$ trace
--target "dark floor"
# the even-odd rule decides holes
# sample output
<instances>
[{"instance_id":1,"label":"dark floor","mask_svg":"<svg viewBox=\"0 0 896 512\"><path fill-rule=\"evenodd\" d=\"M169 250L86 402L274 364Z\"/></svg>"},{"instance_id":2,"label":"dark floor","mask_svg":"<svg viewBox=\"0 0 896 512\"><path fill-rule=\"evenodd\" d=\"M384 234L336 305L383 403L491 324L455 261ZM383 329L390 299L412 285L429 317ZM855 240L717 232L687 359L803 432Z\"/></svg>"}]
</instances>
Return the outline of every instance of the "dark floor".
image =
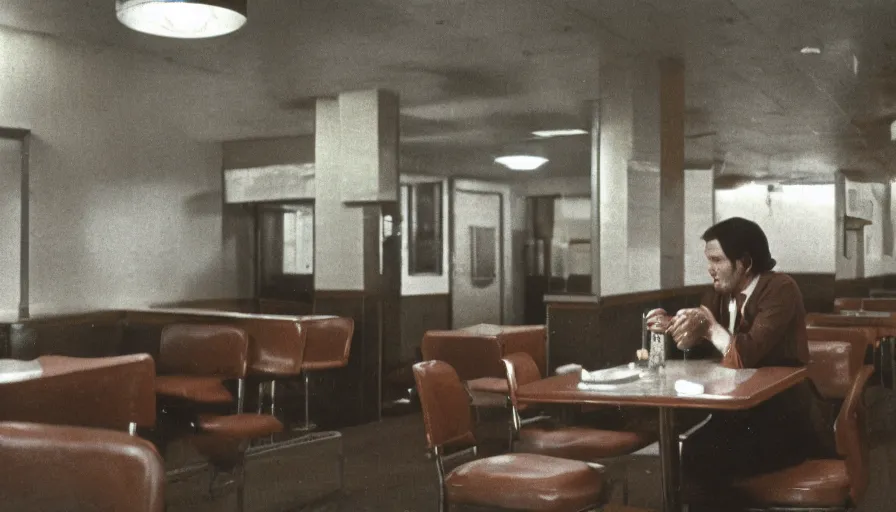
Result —
<instances>
[{"instance_id":1,"label":"dark floor","mask_svg":"<svg viewBox=\"0 0 896 512\"><path fill-rule=\"evenodd\" d=\"M296 512L353 512L366 511L399 512L420 512L437 510L437 478L434 464L426 458L422 418L417 414L388 418L377 423L345 429L343 435L346 458L344 487L342 492L329 498L296 510ZM890 512L896 509L896 407L896 395L889 391L871 389L867 397L869 408L869 438L871 446L871 477L869 489L858 512ZM661 511L659 465L655 454L649 450L628 468L631 490L630 505ZM619 502L618 492L613 500Z\"/></svg>"}]
</instances>

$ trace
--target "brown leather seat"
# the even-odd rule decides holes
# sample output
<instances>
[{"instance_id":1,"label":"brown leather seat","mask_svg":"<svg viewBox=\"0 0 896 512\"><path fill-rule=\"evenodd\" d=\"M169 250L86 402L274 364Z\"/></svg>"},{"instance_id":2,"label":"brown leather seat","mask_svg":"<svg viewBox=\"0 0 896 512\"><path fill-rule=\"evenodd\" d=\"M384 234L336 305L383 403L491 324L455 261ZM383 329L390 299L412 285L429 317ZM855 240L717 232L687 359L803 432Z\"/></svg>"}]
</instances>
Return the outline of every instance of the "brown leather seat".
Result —
<instances>
[{"instance_id":1,"label":"brown leather seat","mask_svg":"<svg viewBox=\"0 0 896 512\"><path fill-rule=\"evenodd\" d=\"M601 485L594 477L597 472L586 466L571 465L569 460L534 454L508 454L472 461L458 468L446 477L445 486L450 502L499 507L503 509L534 511L580 511L594 504Z\"/></svg>"},{"instance_id":2,"label":"brown leather seat","mask_svg":"<svg viewBox=\"0 0 896 512\"><path fill-rule=\"evenodd\" d=\"M865 436L865 408L861 397L874 368L870 366L863 366L854 379L838 416L835 428L837 450L844 460L809 460L799 465L737 481L731 486L746 502L755 507L833 508L840 507L845 508L859 503L867 487L869 476L868 446Z\"/></svg>"},{"instance_id":3,"label":"brown leather seat","mask_svg":"<svg viewBox=\"0 0 896 512\"><path fill-rule=\"evenodd\" d=\"M0 383L0 421L17 421L112 429L125 431L137 426L154 428L156 417L156 402L153 388L155 365L148 353L98 358L79 358L63 356L41 356L35 361L40 365L41 373L29 379Z\"/></svg>"},{"instance_id":4,"label":"brown leather seat","mask_svg":"<svg viewBox=\"0 0 896 512\"><path fill-rule=\"evenodd\" d=\"M445 476L443 461L445 449L467 449L475 446L468 396L457 374L451 366L441 361L429 361L415 364L413 368L422 408L427 444L434 453L440 478L440 510L444 511L451 502L529 511L575 512L598 505L604 485L601 471L582 462L531 454L512 454L490 457L462 464Z\"/></svg>"},{"instance_id":5,"label":"brown leather seat","mask_svg":"<svg viewBox=\"0 0 896 512\"><path fill-rule=\"evenodd\" d=\"M224 384L221 378L213 377L177 375L158 375L155 380L155 392L159 395L186 400L187 401L203 403L230 403L234 400L234 396Z\"/></svg>"},{"instance_id":6,"label":"brown leather seat","mask_svg":"<svg viewBox=\"0 0 896 512\"><path fill-rule=\"evenodd\" d=\"M11 422L0 425L0 509L14 511L45 511L92 512L100 510L139 512L162 512L164 508L164 495L165 471L160 457L149 442L123 433L103 429Z\"/></svg>"},{"instance_id":7,"label":"brown leather seat","mask_svg":"<svg viewBox=\"0 0 896 512\"><path fill-rule=\"evenodd\" d=\"M314 371L345 367L348 363L354 329L354 320L346 317L310 317L298 319L305 333L305 341L304 358L301 366L304 378L305 406L305 421L304 430L311 430L315 427L310 420L310 397L309 372Z\"/></svg>"}]
</instances>

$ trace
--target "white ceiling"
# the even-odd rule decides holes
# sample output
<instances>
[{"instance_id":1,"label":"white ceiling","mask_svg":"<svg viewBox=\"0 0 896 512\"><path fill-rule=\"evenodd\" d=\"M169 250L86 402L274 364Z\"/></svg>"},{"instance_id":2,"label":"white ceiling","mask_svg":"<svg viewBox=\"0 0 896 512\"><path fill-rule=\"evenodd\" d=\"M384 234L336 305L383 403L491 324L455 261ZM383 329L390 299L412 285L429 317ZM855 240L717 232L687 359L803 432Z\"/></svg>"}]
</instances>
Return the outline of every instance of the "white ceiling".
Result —
<instances>
[{"instance_id":1,"label":"white ceiling","mask_svg":"<svg viewBox=\"0 0 896 512\"><path fill-rule=\"evenodd\" d=\"M204 140L226 140L308 134L313 130L313 98L353 89L388 88L401 94L403 169L505 178L509 174L491 161L507 144L525 141L533 129L586 127L587 102L599 97L599 64L620 65L635 57L683 56L686 68L687 158L693 162L724 162L724 172L826 181L837 168L878 176L894 174L888 124L896 115L896 2L886 0L472 0L250 0L249 22L238 33L210 40L169 40L132 32L116 22L113 0L4 0L0 6L0 25L152 55L163 66L202 80L204 96L216 102L206 118L186 122L189 135ZM552 161L535 176L588 174L588 136L553 141L548 148ZM822 48L822 55L802 55L798 50L807 44Z\"/></svg>"}]
</instances>

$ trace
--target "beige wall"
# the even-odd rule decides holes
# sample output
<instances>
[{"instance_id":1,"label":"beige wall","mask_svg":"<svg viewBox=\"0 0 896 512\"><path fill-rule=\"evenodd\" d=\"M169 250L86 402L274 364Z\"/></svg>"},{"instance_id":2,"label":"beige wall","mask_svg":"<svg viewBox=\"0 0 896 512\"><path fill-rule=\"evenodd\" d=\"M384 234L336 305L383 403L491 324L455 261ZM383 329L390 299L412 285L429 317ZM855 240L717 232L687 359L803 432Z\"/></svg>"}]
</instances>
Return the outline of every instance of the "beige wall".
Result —
<instances>
[{"instance_id":1,"label":"beige wall","mask_svg":"<svg viewBox=\"0 0 896 512\"><path fill-rule=\"evenodd\" d=\"M702 240L702 233L714 223L714 189L713 170L685 170L685 267L684 282L685 286L708 284L712 282L707 269L707 263L704 253L705 244Z\"/></svg>"},{"instance_id":2,"label":"beige wall","mask_svg":"<svg viewBox=\"0 0 896 512\"><path fill-rule=\"evenodd\" d=\"M235 256L221 226L221 144L191 140L183 132L181 121L202 116L204 103L180 90L200 90L210 75L175 67L150 57L66 42L62 44L46 37L0 29L0 125L32 129L34 139L31 158L31 291L33 312L55 312L107 307L136 306L181 299L232 296L250 293L238 287ZM3 244L18 244L18 240L4 239Z\"/></svg>"},{"instance_id":3,"label":"beige wall","mask_svg":"<svg viewBox=\"0 0 896 512\"><path fill-rule=\"evenodd\" d=\"M836 265L835 256L835 218L834 185L786 185L779 191L769 193L765 185L750 185L732 190L721 190L716 192L716 217L718 221L734 216L740 216L757 222L764 230L768 239L772 255L778 263L775 269L783 272L834 273Z\"/></svg>"}]
</instances>

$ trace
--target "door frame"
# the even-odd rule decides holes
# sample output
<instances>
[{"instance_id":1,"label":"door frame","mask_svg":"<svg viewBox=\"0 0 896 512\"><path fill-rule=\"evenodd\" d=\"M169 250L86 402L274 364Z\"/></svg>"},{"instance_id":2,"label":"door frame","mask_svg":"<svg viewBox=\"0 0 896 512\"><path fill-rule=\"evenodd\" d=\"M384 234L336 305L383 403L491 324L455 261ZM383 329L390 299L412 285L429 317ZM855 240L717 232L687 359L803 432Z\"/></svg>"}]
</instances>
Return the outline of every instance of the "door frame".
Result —
<instances>
[{"instance_id":1,"label":"door frame","mask_svg":"<svg viewBox=\"0 0 896 512\"><path fill-rule=\"evenodd\" d=\"M30 287L29 279L30 261L30 157L31 131L27 129L0 127L0 139L18 141L20 145L20 231L19 300L18 312L20 318L26 318L30 316L30 299L29 295Z\"/></svg>"},{"instance_id":2,"label":"door frame","mask_svg":"<svg viewBox=\"0 0 896 512\"><path fill-rule=\"evenodd\" d=\"M454 288L455 253L456 243L455 237L456 226L455 194L461 192L478 195L497 195L499 200L498 237L498 249L497 260L500 269L498 273L499 301L499 324L503 324L506 317L505 313L506 295L505 289L507 266L505 260L505 237L507 239L505 207L509 192L501 189L502 185L485 182L476 182L469 180L452 180L451 187L451 194L449 194L450 206L449 212L451 217L449 242L451 259L451 270L449 274L449 290L452 298L451 303L451 312L449 320L453 329L454 314L453 307L456 296Z\"/></svg>"}]
</instances>

